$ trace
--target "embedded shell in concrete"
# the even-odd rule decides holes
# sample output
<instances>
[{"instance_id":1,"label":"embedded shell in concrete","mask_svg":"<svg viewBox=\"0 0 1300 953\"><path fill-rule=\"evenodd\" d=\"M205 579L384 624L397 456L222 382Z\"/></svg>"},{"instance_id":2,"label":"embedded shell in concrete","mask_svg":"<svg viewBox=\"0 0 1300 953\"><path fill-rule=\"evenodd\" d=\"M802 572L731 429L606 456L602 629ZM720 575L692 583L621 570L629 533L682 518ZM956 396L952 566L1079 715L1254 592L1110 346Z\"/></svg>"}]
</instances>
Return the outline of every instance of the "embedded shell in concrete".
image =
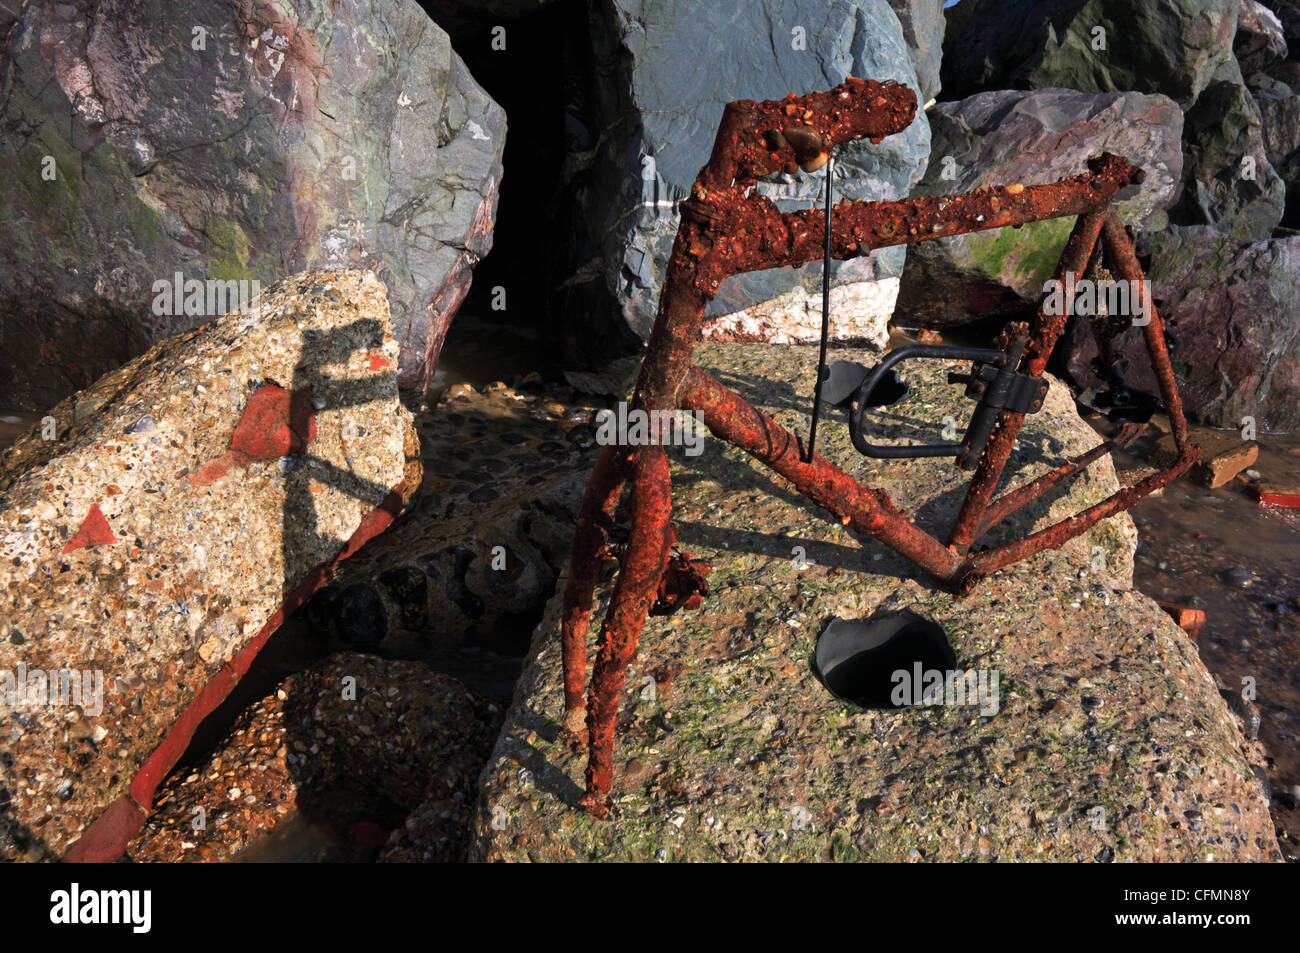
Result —
<instances>
[{"instance_id":1,"label":"embedded shell in concrete","mask_svg":"<svg viewBox=\"0 0 1300 953\"><path fill-rule=\"evenodd\" d=\"M384 286L368 271L319 271L293 276L266 289L255 306L158 346L55 407L45 440L39 427L6 452L0 471L0 690L37 671L76 670L82 692L45 705L29 677L26 695L0 696L0 736L7 755L0 770L0 855L35 858L63 855L112 804L114 823L136 822L196 723L239 679L283 610L323 576L322 567L386 523L418 480L411 418L397 397L398 344L390 333ZM102 678L102 712L93 688Z\"/></svg>"}]
</instances>

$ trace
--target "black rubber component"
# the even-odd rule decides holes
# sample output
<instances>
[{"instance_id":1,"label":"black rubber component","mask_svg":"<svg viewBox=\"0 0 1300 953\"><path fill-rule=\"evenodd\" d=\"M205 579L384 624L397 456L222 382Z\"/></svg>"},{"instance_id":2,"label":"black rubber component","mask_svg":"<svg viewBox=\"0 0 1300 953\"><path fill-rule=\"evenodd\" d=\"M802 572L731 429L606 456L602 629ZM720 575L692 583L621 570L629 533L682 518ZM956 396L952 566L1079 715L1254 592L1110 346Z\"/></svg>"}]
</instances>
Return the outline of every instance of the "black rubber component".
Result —
<instances>
[{"instance_id":1,"label":"black rubber component","mask_svg":"<svg viewBox=\"0 0 1300 953\"><path fill-rule=\"evenodd\" d=\"M869 372L865 365L849 361L835 361L827 367L823 387L823 400L834 407L849 408ZM876 386L866 399L866 405L870 407L886 406L901 401L910 391L910 385L902 381L892 369Z\"/></svg>"},{"instance_id":2,"label":"black rubber component","mask_svg":"<svg viewBox=\"0 0 1300 953\"><path fill-rule=\"evenodd\" d=\"M878 445L868 442L863 434L863 413L868 407L895 364L908 359L949 359L966 360L1002 367L1008 356L998 349L938 345L910 345L890 352L868 374L859 388L855 406L850 412L850 431L855 448L864 455L883 459L902 459L924 457L957 456L967 449L966 443L895 445Z\"/></svg>"}]
</instances>

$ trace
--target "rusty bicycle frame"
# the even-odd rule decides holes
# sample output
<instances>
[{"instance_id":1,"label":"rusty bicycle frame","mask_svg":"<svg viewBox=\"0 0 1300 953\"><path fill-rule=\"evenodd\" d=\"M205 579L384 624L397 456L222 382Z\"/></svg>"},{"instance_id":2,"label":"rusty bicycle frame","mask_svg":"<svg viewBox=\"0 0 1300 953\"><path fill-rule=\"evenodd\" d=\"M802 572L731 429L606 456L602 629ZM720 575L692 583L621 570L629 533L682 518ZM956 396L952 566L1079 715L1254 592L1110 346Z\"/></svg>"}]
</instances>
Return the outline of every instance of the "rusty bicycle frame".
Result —
<instances>
[{"instance_id":1,"label":"rusty bicycle frame","mask_svg":"<svg viewBox=\"0 0 1300 953\"><path fill-rule=\"evenodd\" d=\"M994 187L960 195L835 205L828 237L826 216L813 209L783 213L753 188L757 178L784 169L818 169L833 146L867 137L875 143L906 128L916 116L916 96L902 85L851 78L832 90L779 100L730 102L724 112L710 157L684 201L658 311L631 404L640 410L698 410L711 433L764 463L847 527L879 540L963 595L989 573L1077 536L1172 481L1192 464L1201 451L1191 444L1163 332L1129 233L1109 206L1121 188L1142 183L1143 173L1115 154L1089 158L1087 173L1044 185ZM915 525L881 490L864 487L817 453L805 463L798 438L691 362L706 306L729 275L781 266L798 266L828 254L843 261L880 248L1067 216L1078 216L1054 275L1066 290L1066 307L1057 315L1041 305L1031 332L1024 324L1009 326L1002 340L1018 340L1020 374L1039 379L1073 309L1073 280L1083 273L1100 241L1120 278L1134 283L1147 307L1143 333L1179 454L1172 465L1060 522L1018 540L975 552L972 548L992 526L1135 438L1144 426L1127 424L1114 439L997 498L993 497L1026 414L1002 408L986 444L957 465L975 471L946 544ZM562 623L566 735L573 746L588 745L584 806L598 817L609 812L616 714L623 682L673 544L669 463L662 446L606 445L593 469L579 516L564 595ZM585 699L588 633L597 563L622 492L630 480L630 531L600 635L589 698Z\"/></svg>"}]
</instances>

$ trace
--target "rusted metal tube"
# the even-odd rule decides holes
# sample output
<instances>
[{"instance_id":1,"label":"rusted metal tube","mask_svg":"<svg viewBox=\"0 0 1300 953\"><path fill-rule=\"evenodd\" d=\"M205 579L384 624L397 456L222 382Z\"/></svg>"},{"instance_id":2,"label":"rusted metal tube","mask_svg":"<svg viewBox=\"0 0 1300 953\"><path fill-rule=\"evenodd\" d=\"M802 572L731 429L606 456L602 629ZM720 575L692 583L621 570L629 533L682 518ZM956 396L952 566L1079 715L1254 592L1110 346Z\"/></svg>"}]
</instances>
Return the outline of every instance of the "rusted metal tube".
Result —
<instances>
[{"instance_id":1,"label":"rusted metal tube","mask_svg":"<svg viewBox=\"0 0 1300 953\"><path fill-rule=\"evenodd\" d=\"M1024 414L1005 412L981 456L949 538L949 543L962 553L966 553L977 538L978 525L995 492L1023 423ZM1051 351L1065 326L1066 316L1073 310L1073 294L1067 294L1062 316L1046 314L1046 302L1040 305L1034 329L1019 372L1036 377L1042 374ZM1087 265L1101 230L1104 213L1081 215L1071 231L1054 277L1069 289L1068 273L1080 274Z\"/></svg>"},{"instance_id":2,"label":"rusted metal tube","mask_svg":"<svg viewBox=\"0 0 1300 953\"><path fill-rule=\"evenodd\" d=\"M961 593L968 593L980 579L1001 568L1049 548L1056 548L1091 528L1099 522L1133 506L1137 501L1166 485L1184 472L1198 456L1198 448L1190 447L1183 451L1173 465L1148 477L1131 487L1125 488L1074 516L1061 521L1022 539L979 553L970 558L960 576L958 588Z\"/></svg>"},{"instance_id":3,"label":"rusted metal tube","mask_svg":"<svg viewBox=\"0 0 1300 953\"><path fill-rule=\"evenodd\" d=\"M1171 424L1176 447L1180 452L1188 446L1187 424L1170 359L1164 334L1164 321L1157 311L1149 284L1137 259L1135 249L1122 223L1113 211L1107 215L1103 229L1105 246L1121 279L1138 283L1140 294L1138 301L1145 302L1147 323L1142 328L1149 356Z\"/></svg>"},{"instance_id":4,"label":"rusted metal tube","mask_svg":"<svg viewBox=\"0 0 1300 953\"><path fill-rule=\"evenodd\" d=\"M627 667L635 655L639 637L667 563L670 540L671 487L668 461L662 446L638 447L633 462L632 510L629 537L600 636L587 709L589 749L583 805L597 816L605 817L609 809L616 716Z\"/></svg>"},{"instance_id":5,"label":"rusted metal tube","mask_svg":"<svg viewBox=\"0 0 1300 953\"><path fill-rule=\"evenodd\" d=\"M690 198L681 204L682 217L670 257L656 320L638 379L633 405L646 410L673 409L692 352L699 341L704 310L726 276L758 268L733 257L735 249L718 238L755 228L761 209L777 210L762 196L745 194L756 177L778 171L798 159L790 144L774 147L763 133L797 124L818 135L827 148L866 137L876 142L909 126L918 108L914 92L896 83L851 78L829 91L760 102L741 99L726 106L709 161L700 171ZM722 225L723 219L743 219L747 224Z\"/></svg>"},{"instance_id":6,"label":"rusted metal tube","mask_svg":"<svg viewBox=\"0 0 1300 953\"><path fill-rule=\"evenodd\" d=\"M1098 445L1092 449L993 501L980 521L975 534L976 539L981 538L994 526L1024 506L1065 482L1098 460L1128 446L1144 432L1146 425L1129 423L1124 425L1115 437Z\"/></svg>"},{"instance_id":7,"label":"rusted metal tube","mask_svg":"<svg viewBox=\"0 0 1300 953\"><path fill-rule=\"evenodd\" d=\"M842 203L834 208L832 231L832 257L846 260L883 247L920 242L1072 215L1102 214L1120 189L1143 180L1143 173L1118 156L1104 154L1089 160L1090 172L1053 183L1029 186L1017 185L989 188L957 196L926 196L888 202ZM796 267L822 257L824 237L824 215L815 209L781 213L767 200L756 196L744 201L748 214L729 208L709 210L711 215L723 223L733 253L728 260L727 275L785 265ZM704 214L696 207L686 214ZM1074 270L1083 271L1087 258Z\"/></svg>"},{"instance_id":8,"label":"rusted metal tube","mask_svg":"<svg viewBox=\"0 0 1300 953\"><path fill-rule=\"evenodd\" d=\"M565 695L564 729L572 744L580 743L585 727L585 700L587 669L586 643L589 627L597 566L596 557L607 536L602 526L602 517L611 521L626 480L625 474L629 456L626 448L608 444L602 451L591 474L579 514L569 565L562 610L562 643Z\"/></svg>"},{"instance_id":9,"label":"rusted metal tube","mask_svg":"<svg viewBox=\"0 0 1300 953\"><path fill-rule=\"evenodd\" d=\"M726 189L798 164L798 155L787 142L775 143L764 134L796 125L812 132L828 150L836 145L865 138L875 142L906 129L914 120L917 108L915 92L893 81L884 82L848 77L845 82L828 91L764 101L740 100L728 104L721 119L709 161L701 170L697 181L707 189Z\"/></svg>"},{"instance_id":10,"label":"rusted metal tube","mask_svg":"<svg viewBox=\"0 0 1300 953\"><path fill-rule=\"evenodd\" d=\"M941 579L952 579L961 559L913 523L895 507L884 491L865 489L820 455L814 455L811 463L804 463L797 438L698 367L691 367L681 393L683 408L701 411L705 423L715 435L745 451L790 481L801 493L857 531L875 537Z\"/></svg>"}]
</instances>

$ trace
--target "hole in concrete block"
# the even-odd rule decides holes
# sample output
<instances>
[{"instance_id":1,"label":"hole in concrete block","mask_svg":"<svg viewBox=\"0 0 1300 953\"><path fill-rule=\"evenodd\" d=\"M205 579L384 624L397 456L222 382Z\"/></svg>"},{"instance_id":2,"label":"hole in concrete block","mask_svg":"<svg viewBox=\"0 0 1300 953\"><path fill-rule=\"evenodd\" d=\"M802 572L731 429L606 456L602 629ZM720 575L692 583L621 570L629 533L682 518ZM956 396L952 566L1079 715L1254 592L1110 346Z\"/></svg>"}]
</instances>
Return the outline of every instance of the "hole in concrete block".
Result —
<instances>
[{"instance_id":1,"label":"hole in concrete block","mask_svg":"<svg viewBox=\"0 0 1300 953\"><path fill-rule=\"evenodd\" d=\"M908 610L879 615L865 620L833 619L818 638L814 661L816 674L829 691L837 697L866 708L892 709L907 706L893 702L896 687L903 679L895 673L906 673L907 698L912 697L911 684L919 674L938 671L946 673L957 669L956 655L941 625Z\"/></svg>"}]
</instances>

